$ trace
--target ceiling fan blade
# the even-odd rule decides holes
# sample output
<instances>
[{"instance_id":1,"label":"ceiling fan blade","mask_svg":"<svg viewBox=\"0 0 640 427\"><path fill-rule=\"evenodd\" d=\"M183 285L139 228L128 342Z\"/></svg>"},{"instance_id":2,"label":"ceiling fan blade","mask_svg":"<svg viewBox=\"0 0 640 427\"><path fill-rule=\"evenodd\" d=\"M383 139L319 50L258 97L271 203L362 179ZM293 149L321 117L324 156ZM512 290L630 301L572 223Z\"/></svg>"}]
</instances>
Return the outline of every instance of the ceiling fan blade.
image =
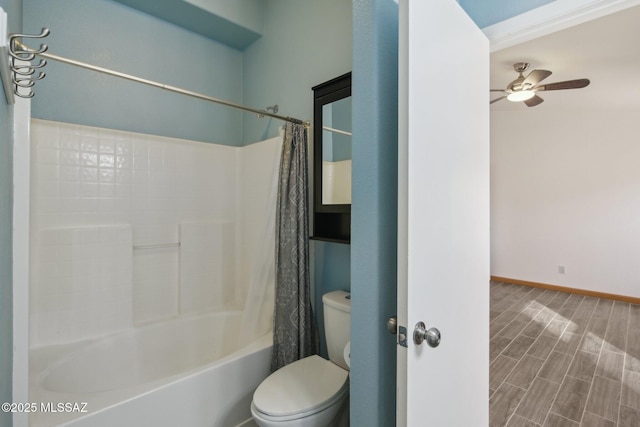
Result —
<instances>
[{"instance_id":1,"label":"ceiling fan blade","mask_svg":"<svg viewBox=\"0 0 640 427\"><path fill-rule=\"evenodd\" d=\"M526 85L535 86L543 80L552 74L552 72L547 70L535 70L531 71L531 73L523 80L522 86L525 87Z\"/></svg>"},{"instance_id":2,"label":"ceiling fan blade","mask_svg":"<svg viewBox=\"0 0 640 427\"><path fill-rule=\"evenodd\" d=\"M503 89L490 89L490 92L502 92L506 93L507 92Z\"/></svg>"},{"instance_id":3,"label":"ceiling fan blade","mask_svg":"<svg viewBox=\"0 0 640 427\"><path fill-rule=\"evenodd\" d=\"M490 101L490 104L492 104L506 98L506 96L501 96L503 97L500 97Z\"/></svg>"},{"instance_id":4,"label":"ceiling fan blade","mask_svg":"<svg viewBox=\"0 0 640 427\"><path fill-rule=\"evenodd\" d=\"M590 79L577 79L575 80L564 81L562 82L550 83L536 87L535 90L540 91L558 90L571 89L584 88L590 84Z\"/></svg>"},{"instance_id":5,"label":"ceiling fan blade","mask_svg":"<svg viewBox=\"0 0 640 427\"><path fill-rule=\"evenodd\" d=\"M533 97L527 100L523 101L528 107L533 107L540 104L545 101L542 98L537 95L534 95Z\"/></svg>"}]
</instances>

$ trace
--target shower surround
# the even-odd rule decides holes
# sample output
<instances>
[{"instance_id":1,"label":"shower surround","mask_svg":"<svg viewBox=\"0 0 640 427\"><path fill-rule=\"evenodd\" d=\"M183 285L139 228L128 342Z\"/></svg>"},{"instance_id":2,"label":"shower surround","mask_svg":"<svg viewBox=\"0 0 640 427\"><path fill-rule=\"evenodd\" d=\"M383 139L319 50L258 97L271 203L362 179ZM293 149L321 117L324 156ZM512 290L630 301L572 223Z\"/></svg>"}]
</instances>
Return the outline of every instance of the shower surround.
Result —
<instances>
[{"instance_id":1,"label":"shower surround","mask_svg":"<svg viewBox=\"0 0 640 427\"><path fill-rule=\"evenodd\" d=\"M243 147L234 147L39 120L33 120L31 125L32 155L31 165L32 185L30 317L30 347L38 362L37 376L48 369L42 356L50 346L60 345L78 348L78 344L124 333L154 324L220 312L242 311L249 288L251 266L263 256L258 250L264 235L264 216L271 203L273 177L277 174L281 139L276 138Z\"/></svg>"}]
</instances>

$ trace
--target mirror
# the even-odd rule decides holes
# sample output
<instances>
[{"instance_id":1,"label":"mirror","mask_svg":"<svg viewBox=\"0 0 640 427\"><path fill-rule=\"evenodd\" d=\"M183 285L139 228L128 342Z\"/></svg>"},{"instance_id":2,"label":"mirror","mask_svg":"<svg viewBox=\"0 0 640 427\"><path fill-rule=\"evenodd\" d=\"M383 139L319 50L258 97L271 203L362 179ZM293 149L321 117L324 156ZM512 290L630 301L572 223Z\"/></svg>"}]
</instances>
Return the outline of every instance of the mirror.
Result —
<instances>
[{"instance_id":1,"label":"mirror","mask_svg":"<svg viewBox=\"0 0 640 427\"><path fill-rule=\"evenodd\" d=\"M322 126L322 205L351 204L351 96L333 102L323 105L322 110L323 121Z\"/></svg>"},{"instance_id":2,"label":"mirror","mask_svg":"<svg viewBox=\"0 0 640 427\"><path fill-rule=\"evenodd\" d=\"M352 113L351 92L351 72L313 87L314 95L314 159L313 163L314 167L314 231L312 238L347 243L350 239L351 179L351 153L352 149L351 132Z\"/></svg>"}]
</instances>

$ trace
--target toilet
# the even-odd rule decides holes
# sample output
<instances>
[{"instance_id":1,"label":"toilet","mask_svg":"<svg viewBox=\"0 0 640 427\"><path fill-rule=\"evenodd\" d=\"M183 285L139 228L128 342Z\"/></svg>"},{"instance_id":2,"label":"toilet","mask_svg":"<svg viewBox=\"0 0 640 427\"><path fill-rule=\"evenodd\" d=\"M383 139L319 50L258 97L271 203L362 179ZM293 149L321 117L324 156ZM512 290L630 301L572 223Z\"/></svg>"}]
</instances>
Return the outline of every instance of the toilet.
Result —
<instances>
[{"instance_id":1,"label":"toilet","mask_svg":"<svg viewBox=\"0 0 640 427\"><path fill-rule=\"evenodd\" d=\"M262 382L255 391L251 405L251 411L254 421L261 427L323 427L334 426L349 396L349 368L345 359L345 349L350 340L350 294L343 291L334 291L323 295L324 321L329 361L315 354L285 366L273 373Z\"/></svg>"}]
</instances>

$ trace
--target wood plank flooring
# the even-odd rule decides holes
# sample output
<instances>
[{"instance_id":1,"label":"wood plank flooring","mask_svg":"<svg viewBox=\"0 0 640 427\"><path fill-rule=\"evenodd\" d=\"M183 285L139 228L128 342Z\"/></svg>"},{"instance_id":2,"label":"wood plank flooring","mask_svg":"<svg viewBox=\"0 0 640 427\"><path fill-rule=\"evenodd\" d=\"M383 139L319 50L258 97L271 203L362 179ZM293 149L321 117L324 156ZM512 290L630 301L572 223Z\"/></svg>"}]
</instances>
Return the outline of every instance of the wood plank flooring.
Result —
<instances>
[{"instance_id":1,"label":"wood plank flooring","mask_svg":"<svg viewBox=\"0 0 640 427\"><path fill-rule=\"evenodd\" d=\"M490 426L565 427L640 427L640 305L497 282L491 282L490 339Z\"/></svg>"}]
</instances>

